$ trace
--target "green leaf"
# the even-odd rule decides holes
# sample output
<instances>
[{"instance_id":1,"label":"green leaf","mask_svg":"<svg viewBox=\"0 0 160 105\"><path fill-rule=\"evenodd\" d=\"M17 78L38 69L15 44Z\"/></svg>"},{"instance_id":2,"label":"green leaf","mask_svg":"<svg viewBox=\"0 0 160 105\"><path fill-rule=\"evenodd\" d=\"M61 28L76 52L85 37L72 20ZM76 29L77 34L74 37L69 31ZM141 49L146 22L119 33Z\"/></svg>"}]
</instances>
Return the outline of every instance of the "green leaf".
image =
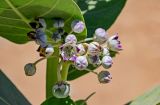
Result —
<instances>
[{"instance_id":1,"label":"green leaf","mask_svg":"<svg viewBox=\"0 0 160 105\"><path fill-rule=\"evenodd\" d=\"M74 101L69 97L60 99L53 97L52 97L48 99L41 104L42 105L75 105Z\"/></svg>"},{"instance_id":2,"label":"green leaf","mask_svg":"<svg viewBox=\"0 0 160 105\"><path fill-rule=\"evenodd\" d=\"M74 66L70 66L68 75L67 80L69 80L70 81L82 76L90 72L83 70L84 71L77 70ZM92 66L94 65L90 65L89 64L88 69L93 70L95 70L97 67Z\"/></svg>"},{"instance_id":3,"label":"green leaf","mask_svg":"<svg viewBox=\"0 0 160 105\"><path fill-rule=\"evenodd\" d=\"M7 77L0 69L0 105L31 105L31 104L24 96L16 87Z\"/></svg>"},{"instance_id":4,"label":"green leaf","mask_svg":"<svg viewBox=\"0 0 160 105\"><path fill-rule=\"evenodd\" d=\"M47 22L47 31L46 29L47 35L50 37L52 35L53 25L53 20L51 20L55 17L60 17L64 19L65 21L65 28L66 32L70 32L71 30L71 23L74 19L78 19L84 21L83 17L79 8L72 0L29 0L0 0L0 36L5 38L13 42L21 44L29 41L26 35L28 32L32 30L30 26L29 27L29 22L31 22L36 17L43 17ZM81 40L85 38L87 34L86 35L87 32L85 28L85 31L78 35L77 36L79 40Z\"/></svg>"},{"instance_id":5,"label":"green leaf","mask_svg":"<svg viewBox=\"0 0 160 105\"><path fill-rule=\"evenodd\" d=\"M141 96L140 96L134 100L127 104L125 105L158 105L160 102L160 86L158 86L153 89L147 92Z\"/></svg>"},{"instance_id":6,"label":"green leaf","mask_svg":"<svg viewBox=\"0 0 160 105\"><path fill-rule=\"evenodd\" d=\"M74 103L76 103L76 105L87 105L86 101L84 100L78 100Z\"/></svg>"},{"instance_id":7,"label":"green leaf","mask_svg":"<svg viewBox=\"0 0 160 105\"><path fill-rule=\"evenodd\" d=\"M95 29L100 27L106 29L106 30L110 28L113 23L114 23L124 6L127 0L75 0L81 9L84 15L85 21L86 21L86 25L88 30L88 37L92 37L95 30Z\"/></svg>"}]
</instances>

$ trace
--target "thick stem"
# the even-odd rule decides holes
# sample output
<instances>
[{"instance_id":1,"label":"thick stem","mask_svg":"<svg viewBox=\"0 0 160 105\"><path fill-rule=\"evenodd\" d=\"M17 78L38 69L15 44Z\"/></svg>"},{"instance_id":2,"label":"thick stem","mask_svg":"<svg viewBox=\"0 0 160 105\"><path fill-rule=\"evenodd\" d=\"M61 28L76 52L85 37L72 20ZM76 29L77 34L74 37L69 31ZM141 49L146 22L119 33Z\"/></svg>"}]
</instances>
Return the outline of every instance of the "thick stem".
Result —
<instances>
[{"instance_id":1,"label":"thick stem","mask_svg":"<svg viewBox=\"0 0 160 105\"><path fill-rule=\"evenodd\" d=\"M61 77L62 75L62 80L65 81L67 80L68 73L69 67L71 63L69 62L63 62L62 66Z\"/></svg>"},{"instance_id":2,"label":"thick stem","mask_svg":"<svg viewBox=\"0 0 160 105\"><path fill-rule=\"evenodd\" d=\"M58 56L56 57L52 57L47 59L47 64L46 79L46 98L48 98L52 96L52 88L55 83L58 82L57 71L58 66L59 62L59 58L58 55L55 54L60 54L59 53L59 48L55 48L55 53L54 52L55 56Z\"/></svg>"},{"instance_id":3,"label":"thick stem","mask_svg":"<svg viewBox=\"0 0 160 105\"><path fill-rule=\"evenodd\" d=\"M61 69L63 61L61 60L60 59L57 69L57 73L58 81L61 81L62 80L61 73Z\"/></svg>"}]
</instances>

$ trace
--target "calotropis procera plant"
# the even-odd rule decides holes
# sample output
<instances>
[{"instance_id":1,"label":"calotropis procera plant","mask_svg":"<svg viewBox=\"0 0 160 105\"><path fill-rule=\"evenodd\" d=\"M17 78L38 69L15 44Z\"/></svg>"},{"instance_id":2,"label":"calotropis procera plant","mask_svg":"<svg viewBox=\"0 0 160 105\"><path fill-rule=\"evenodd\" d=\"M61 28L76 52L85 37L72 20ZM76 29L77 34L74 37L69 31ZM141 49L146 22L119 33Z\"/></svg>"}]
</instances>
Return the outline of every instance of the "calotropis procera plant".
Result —
<instances>
[{"instance_id":1,"label":"calotropis procera plant","mask_svg":"<svg viewBox=\"0 0 160 105\"><path fill-rule=\"evenodd\" d=\"M117 53L122 50L122 46L120 41L118 39L118 34L116 34L110 37L109 36L105 29L101 28L97 28L94 33L93 38L87 38L83 40L77 41L77 38L78 34L83 32L86 27L84 22L80 20L73 20L71 23L70 28L71 26L71 30L68 34L64 28L65 26L64 19L59 17L53 19L53 26L55 29L51 37L51 41L47 40L45 30L47 26L46 21L42 18L36 18L35 21L29 23L33 29L33 31L28 32L27 35L30 40L35 41L35 43L39 45L39 46L38 50L39 54L42 58L33 63L29 63L25 65L24 69L27 76L32 76L35 74L36 70L36 64L41 61L48 58L54 57L58 57L57 76L57 80L54 85L53 83L52 93L54 97L59 98L65 98L69 96L70 90L70 86L67 82L67 72L69 68L69 66L75 67L77 70L82 71L86 71L91 72L97 75L99 82L105 84L105 83L109 83L111 81L112 77L108 70L112 65L113 63L111 52L116 54ZM90 70L89 65L91 65L95 67L96 68L102 65L104 69L100 73ZM54 47L58 47L58 53L54 54ZM68 66L67 67L62 65L64 64ZM74 34L77 33L76 35ZM60 44L55 44L58 43Z\"/></svg>"},{"instance_id":2,"label":"calotropis procera plant","mask_svg":"<svg viewBox=\"0 0 160 105\"><path fill-rule=\"evenodd\" d=\"M34 41L39 47L36 49L39 54L40 58L36 61L27 63L24 67L25 73L28 76L33 76L40 69L35 67L41 60L47 59L46 80L46 101L41 104L46 105L76 105L80 105L85 103L94 93L93 93L84 100L80 100L75 102L69 97L70 90L72 91L72 88L70 89L70 84L67 82L77 78L89 72L91 72L95 74L98 81L104 84L110 82L112 78L110 73L108 69L112 66L113 62L112 58L122 49L121 43L118 39L118 34L110 36L106 31L113 23L121 11L125 4L126 0L102 0L98 1L92 0L54 0L0 0L0 36L5 38L13 42L18 44L22 44L30 41ZM96 72L95 69L101 66L104 68L100 72ZM80 7L79 9L78 4Z\"/></svg>"}]
</instances>

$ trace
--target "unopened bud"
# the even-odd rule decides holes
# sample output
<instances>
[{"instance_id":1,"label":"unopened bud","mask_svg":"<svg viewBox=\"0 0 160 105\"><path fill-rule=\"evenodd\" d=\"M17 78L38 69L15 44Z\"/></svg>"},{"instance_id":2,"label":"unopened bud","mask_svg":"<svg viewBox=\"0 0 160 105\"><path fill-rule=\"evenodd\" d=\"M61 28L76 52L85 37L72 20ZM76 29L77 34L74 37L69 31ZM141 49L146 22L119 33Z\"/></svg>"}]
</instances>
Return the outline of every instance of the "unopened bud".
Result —
<instances>
[{"instance_id":1,"label":"unopened bud","mask_svg":"<svg viewBox=\"0 0 160 105\"><path fill-rule=\"evenodd\" d=\"M89 63L95 65L100 65L101 63L101 61L98 55L93 55L95 56L89 55L87 57Z\"/></svg>"},{"instance_id":2,"label":"unopened bud","mask_svg":"<svg viewBox=\"0 0 160 105\"><path fill-rule=\"evenodd\" d=\"M98 44L100 43L95 42L91 42L88 46L88 54L93 55L91 56L98 55L100 54L102 49L100 45Z\"/></svg>"},{"instance_id":3,"label":"unopened bud","mask_svg":"<svg viewBox=\"0 0 160 105\"><path fill-rule=\"evenodd\" d=\"M86 49L84 45L85 44L78 44L77 46L79 50L78 53L80 55L84 55L86 53Z\"/></svg>"},{"instance_id":4,"label":"unopened bud","mask_svg":"<svg viewBox=\"0 0 160 105\"><path fill-rule=\"evenodd\" d=\"M95 41L96 41L101 44L104 44L102 43L106 42L108 37L106 36L108 36L106 31L104 30L105 29L99 28L95 30Z\"/></svg>"},{"instance_id":5,"label":"unopened bud","mask_svg":"<svg viewBox=\"0 0 160 105\"><path fill-rule=\"evenodd\" d=\"M76 44L77 43L77 39L75 35L71 34L70 34L68 35L67 35L65 39L65 43Z\"/></svg>"},{"instance_id":6,"label":"unopened bud","mask_svg":"<svg viewBox=\"0 0 160 105\"><path fill-rule=\"evenodd\" d=\"M50 45L49 44L45 50L45 56L47 57L52 55L54 51L53 47Z\"/></svg>"},{"instance_id":7,"label":"unopened bud","mask_svg":"<svg viewBox=\"0 0 160 105\"><path fill-rule=\"evenodd\" d=\"M33 76L36 72L36 68L34 64L33 63L29 63L27 64L26 64L24 68L26 76Z\"/></svg>"},{"instance_id":8,"label":"unopened bud","mask_svg":"<svg viewBox=\"0 0 160 105\"><path fill-rule=\"evenodd\" d=\"M110 56L104 56L102 59L102 66L106 69L110 68L112 65L113 64L112 59Z\"/></svg>"},{"instance_id":9,"label":"unopened bud","mask_svg":"<svg viewBox=\"0 0 160 105\"><path fill-rule=\"evenodd\" d=\"M88 64L88 62L86 56L78 56L76 59L75 63L75 67L79 70L83 70L87 68Z\"/></svg>"},{"instance_id":10,"label":"unopened bud","mask_svg":"<svg viewBox=\"0 0 160 105\"><path fill-rule=\"evenodd\" d=\"M80 33L84 31L85 27L85 23L84 25L83 21L75 20L71 23L71 26L72 30L76 33Z\"/></svg>"},{"instance_id":11,"label":"unopened bud","mask_svg":"<svg viewBox=\"0 0 160 105\"><path fill-rule=\"evenodd\" d=\"M56 28L63 28L64 26L64 20L61 18L56 18L55 17L53 26Z\"/></svg>"},{"instance_id":12,"label":"unopened bud","mask_svg":"<svg viewBox=\"0 0 160 105\"><path fill-rule=\"evenodd\" d=\"M109 50L107 49L109 48L103 48L103 53L102 51L103 56L109 56L110 54Z\"/></svg>"},{"instance_id":13,"label":"unopened bud","mask_svg":"<svg viewBox=\"0 0 160 105\"><path fill-rule=\"evenodd\" d=\"M105 83L109 83L110 82L112 78L110 73L107 71L102 71L98 74L98 78L99 82L105 84Z\"/></svg>"},{"instance_id":14,"label":"unopened bud","mask_svg":"<svg viewBox=\"0 0 160 105\"><path fill-rule=\"evenodd\" d=\"M53 95L57 98L65 98L69 96L70 90L70 85L65 82L59 82L57 83L53 86L52 91Z\"/></svg>"}]
</instances>

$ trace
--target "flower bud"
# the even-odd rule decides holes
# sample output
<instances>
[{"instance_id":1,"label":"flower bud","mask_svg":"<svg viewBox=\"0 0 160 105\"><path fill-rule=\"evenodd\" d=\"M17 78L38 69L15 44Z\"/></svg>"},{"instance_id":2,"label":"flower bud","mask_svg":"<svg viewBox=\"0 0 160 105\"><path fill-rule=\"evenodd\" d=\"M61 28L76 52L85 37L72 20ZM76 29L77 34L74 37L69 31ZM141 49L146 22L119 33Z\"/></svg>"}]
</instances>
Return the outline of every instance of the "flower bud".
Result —
<instances>
[{"instance_id":1,"label":"flower bud","mask_svg":"<svg viewBox=\"0 0 160 105\"><path fill-rule=\"evenodd\" d=\"M65 98L69 96L70 90L70 85L65 82L59 82L57 83L53 86L52 91L53 95L57 98Z\"/></svg>"},{"instance_id":2,"label":"flower bud","mask_svg":"<svg viewBox=\"0 0 160 105\"><path fill-rule=\"evenodd\" d=\"M38 21L41 29L42 27L43 31L45 30L47 26L45 20L43 18L39 18Z\"/></svg>"},{"instance_id":3,"label":"flower bud","mask_svg":"<svg viewBox=\"0 0 160 105\"><path fill-rule=\"evenodd\" d=\"M77 43L77 39L75 35L71 34L70 34L68 35L67 35L65 39L65 43L76 44Z\"/></svg>"},{"instance_id":4,"label":"flower bud","mask_svg":"<svg viewBox=\"0 0 160 105\"><path fill-rule=\"evenodd\" d=\"M111 51L113 51L117 52L123 49L122 48L120 41L118 39L118 34L115 35L109 38L107 42L108 42L108 46Z\"/></svg>"},{"instance_id":5,"label":"flower bud","mask_svg":"<svg viewBox=\"0 0 160 105\"><path fill-rule=\"evenodd\" d=\"M47 57L52 55L54 51L53 47L50 45L49 44L45 50L45 56Z\"/></svg>"},{"instance_id":6,"label":"flower bud","mask_svg":"<svg viewBox=\"0 0 160 105\"><path fill-rule=\"evenodd\" d=\"M44 47L47 45L47 40L46 35L41 28L37 29L36 30L36 43L41 46Z\"/></svg>"},{"instance_id":7,"label":"flower bud","mask_svg":"<svg viewBox=\"0 0 160 105\"><path fill-rule=\"evenodd\" d=\"M113 64L112 59L110 56L104 56L102 59L102 66L106 69L110 68L112 65Z\"/></svg>"},{"instance_id":8,"label":"flower bud","mask_svg":"<svg viewBox=\"0 0 160 105\"><path fill-rule=\"evenodd\" d=\"M37 50L38 51L40 56L47 57L52 55L54 51L54 48L50 45L48 45L44 47L40 46L39 47Z\"/></svg>"},{"instance_id":9,"label":"flower bud","mask_svg":"<svg viewBox=\"0 0 160 105\"><path fill-rule=\"evenodd\" d=\"M84 25L83 21L75 20L71 23L71 26L72 30L76 33L80 33L84 31L85 27L85 23Z\"/></svg>"},{"instance_id":10,"label":"flower bud","mask_svg":"<svg viewBox=\"0 0 160 105\"><path fill-rule=\"evenodd\" d=\"M61 18L56 18L55 17L53 26L56 28L63 28L64 26L64 20Z\"/></svg>"},{"instance_id":11,"label":"flower bud","mask_svg":"<svg viewBox=\"0 0 160 105\"><path fill-rule=\"evenodd\" d=\"M57 42L61 41L61 34L57 31L53 33L52 38L55 42Z\"/></svg>"},{"instance_id":12,"label":"flower bud","mask_svg":"<svg viewBox=\"0 0 160 105\"><path fill-rule=\"evenodd\" d=\"M79 70L83 70L87 68L88 64L88 62L86 56L78 56L76 59L75 64L74 62L75 67Z\"/></svg>"},{"instance_id":13,"label":"flower bud","mask_svg":"<svg viewBox=\"0 0 160 105\"><path fill-rule=\"evenodd\" d=\"M33 76L36 72L36 68L34 64L33 63L29 63L27 64L26 64L24 68L26 76Z\"/></svg>"},{"instance_id":14,"label":"flower bud","mask_svg":"<svg viewBox=\"0 0 160 105\"><path fill-rule=\"evenodd\" d=\"M100 28L99 28L95 30L95 41L96 41L101 44L102 44L107 41L107 37L108 39L107 34L107 33L104 29Z\"/></svg>"},{"instance_id":15,"label":"flower bud","mask_svg":"<svg viewBox=\"0 0 160 105\"><path fill-rule=\"evenodd\" d=\"M100 43L95 42L91 42L88 46L88 54L93 55L91 56L98 55L100 54L102 49L100 45L98 44Z\"/></svg>"},{"instance_id":16,"label":"flower bud","mask_svg":"<svg viewBox=\"0 0 160 105\"><path fill-rule=\"evenodd\" d=\"M86 52L86 50L83 44L78 44L77 46L79 50L78 53L80 55L84 55Z\"/></svg>"},{"instance_id":17,"label":"flower bud","mask_svg":"<svg viewBox=\"0 0 160 105\"><path fill-rule=\"evenodd\" d=\"M87 57L89 63L95 65L100 65L101 63L101 61L98 55L93 55L95 56L89 55Z\"/></svg>"},{"instance_id":18,"label":"flower bud","mask_svg":"<svg viewBox=\"0 0 160 105\"><path fill-rule=\"evenodd\" d=\"M103 53L102 51L103 56L109 56L110 54L109 50L107 49L109 48L103 48Z\"/></svg>"},{"instance_id":19,"label":"flower bud","mask_svg":"<svg viewBox=\"0 0 160 105\"><path fill-rule=\"evenodd\" d=\"M98 75L98 79L100 83L105 83L103 84L108 83L110 82L112 78L111 75L108 71L101 71Z\"/></svg>"}]
</instances>

